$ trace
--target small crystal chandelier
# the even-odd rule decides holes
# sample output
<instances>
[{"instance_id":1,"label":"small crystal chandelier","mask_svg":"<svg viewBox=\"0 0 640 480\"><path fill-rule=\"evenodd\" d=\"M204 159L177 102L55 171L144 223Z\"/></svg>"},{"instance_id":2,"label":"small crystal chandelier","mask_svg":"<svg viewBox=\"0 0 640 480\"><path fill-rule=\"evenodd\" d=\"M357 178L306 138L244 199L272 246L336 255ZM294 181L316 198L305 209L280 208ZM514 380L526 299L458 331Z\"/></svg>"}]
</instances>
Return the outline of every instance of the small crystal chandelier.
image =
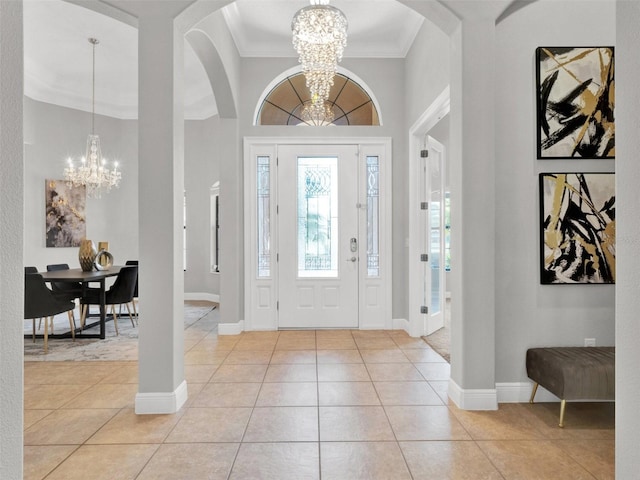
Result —
<instances>
[{"instance_id":1,"label":"small crystal chandelier","mask_svg":"<svg viewBox=\"0 0 640 480\"><path fill-rule=\"evenodd\" d=\"M319 102L312 99L311 100L304 102L301 112L302 119L309 125L318 126L324 126L332 124L335 118L335 115L333 110L328 102Z\"/></svg>"},{"instance_id":2,"label":"small crystal chandelier","mask_svg":"<svg viewBox=\"0 0 640 480\"><path fill-rule=\"evenodd\" d=\"M64 171L64 176L69 186L86 186L88 197L100 198L101 194L103 190L107 192L112 188L118 188L121 178L121 172L117 170L118 164L116 161L112 170L108 168L106 159L102 157L99 136L95 134L95 48L100 40L93 38L87 39L93 45L92 72L92 128L87 140L86 155L82 157L80 166L76 168L71 158L68 159L68 165Z\"/></svg>"},{"instance_id":3,"label":"small crystal chandelier","mask_svg":"<svg viewBox=\"0 0 640 480\"><path fill-rule=\"evenodd\" d=\"M337 63L342 60L343 51L346 46L348 21L342 11L329 5L329 0L311 0L311 5L300 9L294 16L292 21L293 45L297 52L311 97L311 105L304 106L311 118L330 113L332 109L326 104L337 70Z\"/></svg>"}]
</instances>

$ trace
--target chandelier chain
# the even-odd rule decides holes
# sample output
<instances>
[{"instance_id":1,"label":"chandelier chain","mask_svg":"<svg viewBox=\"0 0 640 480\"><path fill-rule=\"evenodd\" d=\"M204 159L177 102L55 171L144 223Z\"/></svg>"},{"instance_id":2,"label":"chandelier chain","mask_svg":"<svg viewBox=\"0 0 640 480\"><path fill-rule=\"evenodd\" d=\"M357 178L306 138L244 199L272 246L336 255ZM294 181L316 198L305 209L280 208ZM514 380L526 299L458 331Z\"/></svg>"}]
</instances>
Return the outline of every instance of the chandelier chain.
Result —
<instances>
[{"instance_id":1,"label":"chandelier chain","mask_svg":"<svg viewBox=\"0 0 640 480\"><path fill-rule=\"evenodd\" d=\"M89 197L100 197L102 192L118 187L121 179L121 172L117 169L118 165L115 161L112 170L107 165L107 161L102 156L99 136L95 134L95 48L99 41L95 38L88 39L92 46L92 95L91 132L88 136L86 148L86 154L81 160L80 165L76 168L72 159L68 158L68 165L63 172L68 185L76 187L84 186Z\"/></svg>"}]
</instances>

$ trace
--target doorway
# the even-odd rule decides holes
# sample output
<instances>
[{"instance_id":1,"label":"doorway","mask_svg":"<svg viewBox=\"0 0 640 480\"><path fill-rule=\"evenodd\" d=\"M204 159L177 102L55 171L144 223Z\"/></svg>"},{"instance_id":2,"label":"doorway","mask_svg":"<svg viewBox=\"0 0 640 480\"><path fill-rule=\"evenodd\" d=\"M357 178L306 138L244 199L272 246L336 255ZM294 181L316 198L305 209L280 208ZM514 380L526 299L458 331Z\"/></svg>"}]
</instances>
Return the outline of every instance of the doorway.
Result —
<instances>
[{"instance_id":1,"label":"doorway","mask_svg":"<svg viewBox=\"0 0 640 480\"><path fill-rule=\"evenodd\" d=\"M346 328L391 329L391 139L323 139L321 144L317 139L279 139L245 138L245 330Z\"/></svg>"},{"instance_id":2,"label":"doorway","mask_svg":"<svg viewBox=\"0 0 640 480\"><path fill-rule=\"evenodd\" d=\"M446 239L448 232L445 225L445 206L448 200L446 190L446 146L430 135L436 126L447 125L446 134L448 143L448 121L441 121L447 118L450 108L450 96L448 86L410 129L409 184L410 205L409 242L409 333L413 336L426 336L443 327L445 318L446 265L449 257Z\"/></svg>"}]
</instances>

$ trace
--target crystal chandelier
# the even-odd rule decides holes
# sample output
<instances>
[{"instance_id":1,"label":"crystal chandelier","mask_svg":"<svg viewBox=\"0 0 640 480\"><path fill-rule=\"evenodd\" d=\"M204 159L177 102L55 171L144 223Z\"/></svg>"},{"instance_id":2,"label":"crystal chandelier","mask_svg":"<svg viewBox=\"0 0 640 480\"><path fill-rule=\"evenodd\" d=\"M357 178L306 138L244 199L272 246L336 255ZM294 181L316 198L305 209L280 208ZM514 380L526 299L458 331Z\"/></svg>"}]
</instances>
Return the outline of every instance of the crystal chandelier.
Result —
<instances>
[{"instance_id":1,"label":"crystal chandelier","mask_svg":"<svg viewBox=\"0 0 640 480\"><path fill-rule=\"evenodd\" d=\"M92 128L87 140L86 155L82 157L80 165L76 168L72 159L68 158L68 165L64 171L64 176L69 186L86 186L87 194L90 197L100 198L102 191L108 192L112 188L118 188L121 178L121 172L117 170L118 164L116 161L112 169L108 168L106 159L102 157L99 136L95 134L95 48L100 40L93 38L87 39L92 45L93 50L92 63Z\"/></svg>"},{"instance_id":2,"label":"crystal chandelier","mask_svg":"<svg viewBox=\"0 0 640 480\"><path fill-rule=\"evenodd\" d=\"M335 118L334 112L328 102L318 102L311 100L304 102L301 112L302 119L309 125L320 126L330 125Z\"/></svg>"},{"instance_id":3,"label":"crystal chandelier","mask_svg":"<svg viewBox=\"0 0 640 480\"><path fill-rule=\"evenodd\" d=\"M297 52L311 97L311 105L306 105L305 110L309 112L310 117L332 113L330 107L326 105L337 69L337 64L342 58L343 52L347 42L347 20L342 11L329 5L329 0L311 0L311 5L300 9L294 16L292 21L293 45Z\"/></svg>"}]
</instances>

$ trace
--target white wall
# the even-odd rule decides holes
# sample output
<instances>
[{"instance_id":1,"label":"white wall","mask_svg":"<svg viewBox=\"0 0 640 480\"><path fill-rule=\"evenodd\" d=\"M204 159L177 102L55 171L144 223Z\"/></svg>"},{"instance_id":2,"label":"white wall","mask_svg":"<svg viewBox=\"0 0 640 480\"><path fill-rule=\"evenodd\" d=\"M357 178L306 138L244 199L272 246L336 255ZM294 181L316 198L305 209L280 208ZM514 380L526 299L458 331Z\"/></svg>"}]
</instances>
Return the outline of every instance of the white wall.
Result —
<instances>
[{"instance_id":1,"label":"white wall","mask_svg":"<svg viewBox=\"0 0 640 480\"><path fill-rule=\"evenodd\" d=\"M496 231L486 233L496 238L496 382L526 382L525 353L527 348L536 346L583 345L585 337L596 338L597 345L614 345L615 286L610 285L540 285L540 226L538 176L539 172L614 172L614 160L536 160L535 67L535 49L539 46L607 46L615 44L615 10L613 2L580 2L580 8L575 8L576 2L558 2L536 2L512 15L497 26L496 41L496 203L495 207Z\"/></svg>"}]
</instances>

